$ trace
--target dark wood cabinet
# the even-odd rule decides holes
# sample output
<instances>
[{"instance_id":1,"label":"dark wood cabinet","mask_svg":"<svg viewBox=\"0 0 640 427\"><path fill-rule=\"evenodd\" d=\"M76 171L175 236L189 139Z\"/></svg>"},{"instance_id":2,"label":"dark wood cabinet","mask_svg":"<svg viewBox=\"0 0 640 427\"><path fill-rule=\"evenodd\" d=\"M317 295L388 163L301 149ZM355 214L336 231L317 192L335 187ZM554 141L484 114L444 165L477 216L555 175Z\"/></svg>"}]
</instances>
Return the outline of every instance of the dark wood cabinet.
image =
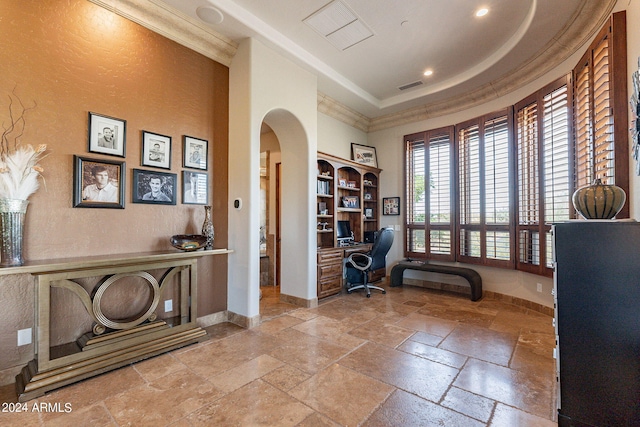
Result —
<instances>
[{"instance_id":1,"label":"dark wood cabinet","mask_svg":"<svg viewBox=\"0 0 640 427\"><path fill-rule=\"evenodd\" d=\"M640 223L626 221L572 221L553 225L555 271L554 280L557 372L558 382L558 426L640 426Z\"/></svg>"}]
</instances>

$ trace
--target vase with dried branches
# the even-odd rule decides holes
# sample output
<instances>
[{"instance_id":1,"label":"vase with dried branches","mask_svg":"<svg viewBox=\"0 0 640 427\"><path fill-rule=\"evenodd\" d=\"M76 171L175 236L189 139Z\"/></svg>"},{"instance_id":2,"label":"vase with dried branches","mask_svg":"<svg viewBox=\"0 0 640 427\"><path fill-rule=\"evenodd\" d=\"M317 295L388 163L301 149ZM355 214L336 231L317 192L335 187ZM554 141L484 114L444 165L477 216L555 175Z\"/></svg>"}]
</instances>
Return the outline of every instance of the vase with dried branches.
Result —
<instances>
[{"instance_id":1,"label":"vase with dried branches","mask_svg":"<svg viewBox=\"0 0 640 427\"><path fill-rule=\"evenodd\" d=\"M24 264L23 252L23 239L25 216L29 197L38 190L43 170L39 163L46 155L46 145L42 144L35 148L31 145L20 143L26 125L25 114L37 105L26 108L16 93L9 94L8 121L2 120L2 126L3 130L0 142L0 266L18 266Z\"/></svg>"}]
</instances>

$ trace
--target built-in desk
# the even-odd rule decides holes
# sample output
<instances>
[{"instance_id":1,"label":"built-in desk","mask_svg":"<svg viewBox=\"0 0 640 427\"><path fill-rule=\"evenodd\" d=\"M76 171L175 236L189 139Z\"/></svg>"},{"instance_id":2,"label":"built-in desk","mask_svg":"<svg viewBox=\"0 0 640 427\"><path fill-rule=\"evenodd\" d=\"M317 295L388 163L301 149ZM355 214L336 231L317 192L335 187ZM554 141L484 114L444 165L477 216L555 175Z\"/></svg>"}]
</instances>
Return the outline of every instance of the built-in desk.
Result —
<instances>
[{"instance_id":1,"label":"built-in desk","mask_svg":"<svg viewBox=\"0 0 640 427\"><path fill-rule=\"evenodd\" d=\"M343 275L343 267L344 259L349 257L353 252L367 252L371 250L372 244L368 243L357 243L349 246L330 248L319 248L317 252L317 289L318 299L323 298L340 293L344 284ZM386 268L381 268L370 273L369 282L375 282L381 280L386 274Z\"/></svg>"},{"instance_id":2,"label":"built-in desk","mask_svg":"<svg viewBox=\"0 0 640 427\"><path fill-rule=\"evenodd\" d=\"M29 273L34 276L36 288L35 304L36 326L35 357L16 378L18 397L21 402L40 396L50 390L174 349L206 339L206 332L197 325L197 260L202 257L232 253L227 248L190 252L172 251L75 258L28 262L20 267L0 268L0 275ZM66 326L54 321L65 317L52 312L52 291L64 295L61 302L85 308L94 327L71 342L54 343ZM112 297L130 295L132 300L144 300L139 313L121 320L104 307L130 303L130 301L107 301ZM165 313L165 308L158 305L168 288L172 292L171 297L173 302L172 317L161 318Z\"/></svg>"}]
</instances>

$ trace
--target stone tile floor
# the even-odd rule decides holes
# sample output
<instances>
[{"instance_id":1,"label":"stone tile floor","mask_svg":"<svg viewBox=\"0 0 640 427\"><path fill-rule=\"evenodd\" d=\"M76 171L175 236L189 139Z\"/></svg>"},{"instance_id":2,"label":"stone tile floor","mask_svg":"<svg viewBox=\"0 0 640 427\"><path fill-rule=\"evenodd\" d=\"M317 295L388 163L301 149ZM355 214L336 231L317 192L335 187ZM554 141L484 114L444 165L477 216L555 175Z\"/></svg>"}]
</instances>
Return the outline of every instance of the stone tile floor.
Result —
<instances>
[{"instance_id":1,"label":"stone tile floor","mask_svg":"<svg viewBox=\"0 0 640 427\"><path fill-rule=\"evenodd\" d=\"M209 327L209 340L113 371L49 393L28 403L27 413L0 413L0 426L357 426L556 426L556 386L553 361L554 333L549 316L495 300L470 301L468 297L408 286L388 289L386 296L374 291L370 299L358 292L322 300L318 308L306 309L279 302L277 288L264 286L261 303L262 325L249 331L227 322ZM29 408L42 402L70 406L71 412L34 412ZM0 402L16 402L13 386L0 387Z\"/></svg>"}]
</instances>

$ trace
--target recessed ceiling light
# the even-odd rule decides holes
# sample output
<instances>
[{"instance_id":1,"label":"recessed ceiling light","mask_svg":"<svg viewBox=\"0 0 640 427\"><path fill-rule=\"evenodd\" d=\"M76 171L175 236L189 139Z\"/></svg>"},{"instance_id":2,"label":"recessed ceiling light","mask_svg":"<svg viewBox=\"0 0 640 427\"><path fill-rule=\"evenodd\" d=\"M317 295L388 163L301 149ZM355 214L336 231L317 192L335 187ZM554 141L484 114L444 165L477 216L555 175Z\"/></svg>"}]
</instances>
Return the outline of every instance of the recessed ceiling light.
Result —
<instances>
[{"instance_id":1,"label":"recessed ceiling light","mask_svg":"<svg viewBox=\"0 0 640 427\"><path fill-rule=\"evenodd\" d=\"M431 70L427 70L424 72L424 76L431 76L433 73L433 71Z\"/></svg>"},{"instance_id":2,"label":"recessed ceiling light","mask_svg":"<svg viewBox=\"0 0 640 427\"><path fill-rule=\"evenodd\" d=\"M211 6L201 6L196 9L196 13L199 18L203 21L210 24L217 25L223 22L224 17L221 11Z\"/></svg>"},{"instance_id":3,"label":"recessed ceiling light","mask_svg":"<svg viewBox=\"0 0 640 427\"><path fill-rule=\"evenodd\" d=\"M476 17L480 17L484 16L488 14L488 9L486 8L482 8L478 10L477 10L475 14Z\"/></svg>"}]
</instances>

